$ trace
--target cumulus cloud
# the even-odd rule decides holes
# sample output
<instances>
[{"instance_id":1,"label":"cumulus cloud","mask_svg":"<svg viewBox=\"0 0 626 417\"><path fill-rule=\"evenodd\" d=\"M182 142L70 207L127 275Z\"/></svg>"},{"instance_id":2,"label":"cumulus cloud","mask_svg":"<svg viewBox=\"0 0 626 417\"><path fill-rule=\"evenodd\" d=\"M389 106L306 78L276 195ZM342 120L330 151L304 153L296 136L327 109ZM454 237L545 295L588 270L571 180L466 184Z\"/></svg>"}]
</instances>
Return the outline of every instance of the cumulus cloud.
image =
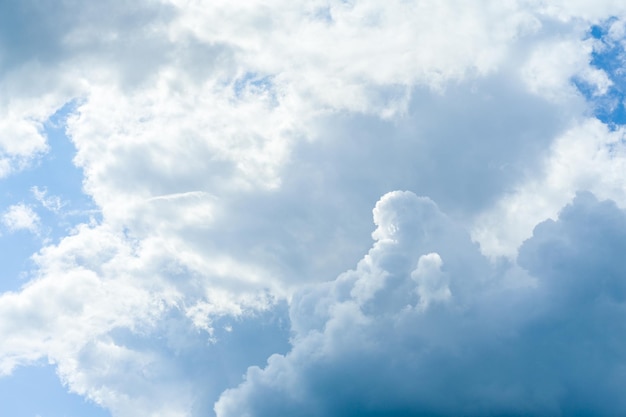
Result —
<instances>
[{"instance_id":1,"label":"cumulus cloud","mask_svg":"<svg viewBox=\"0 0 626 417\"><path fill-rule=\"evenodd\" d=\"M585 120L554 140L538 172L527 175L526 179L512 191L503 195L495 205L477 217L472 236L480 242L484 252L492 256L504 255L515 258L520 244L531 235L533 227L544 219L550 218L555 219L559 210L573 198L577 190L590 190L602 198L608 198L617 202L622 208L626 206L626 196L621 174L626 166L626 151L623 128L612 129L594 118Z\"/></svg>"},{"instance_id":2,"label":"cumulus cloud","mask_svg":"<svg viewBox=\"0 0 626 417\"><path fill-rule=\"evenodd\" d=\"M17 366L26 365L45 359L57 366L57 372L69 389L105 406L117 416L132 416L139 407L148 415L157 416L195 415L210 407L221 391L236 381L251 361L259 363L272 352L283 350L287 339L286 327L280 305L269 312L267 306L276 304L253 296L248 300L238 300L235 312L229 294L209 293L202 281L206 278L187 271L162 248L142 244L134 246L107 227L84 225L57 245L47 247L34 257L39 273L18 292L7 292L0 295L1 316L12 318L0 324L2 334L0 372L8 374ZM194 311L194 300L200 300L211 299L212 310L196 316L205 318L201 324L189 319ZM181 277L178 284L170 279L174 276ZM246 307L254 303L252 311ZM256 341L251 345L246 338Z\"/></svg>"},{"instance_id":3,"label":"cumulus cloud","mask_svg":"<svg viewBox=\"0 0 626 417\"><path fill-rule=\"evenodd\" d=\"M385 412L421 411L552 411L562 406L560 374L548 364L546 381L523 374L530 353L543 360L536 346L512 343L548 305L540 296L539 313L530 310L532 294L544 294L542 261L529 250L540 241L539 232L521 248L519 266L513 262L520 246L538 223L552 217L582 188L623 205L621 129L613 130L590 116L589 104L571 80L583 80L601 97L611 87L611 77L590 63L598 44L589 38L589 26L625 11L620 1L605 1L590 7L588 2L488 1L478 7L465 2L375 1L223 1L167 0L155 1L45 4L33 1L8 1L0 20L0 178L34 166L49 148L44 127L50 116L71 102L65 130L76 151L74 162L82 171L84 192L92 198L102 216L38 251L33 279L20 290L0 295L1 316L13 318L0 324L0 368L3 373L45 357L55 364L67 387L110 409L116 417L135 415L137 408L152 416L206 416L224 388L236 386L246 368L286 349L287 329L294 331L292 352L272 357L265 371L251 367L246 383L222 396L215 409L222 415L272 412L350 415L352 403L370 413L382 412L390 394L398 408ZM47 194L43 181L31 193L47 209L59 211L63 202ZM5 224L32 230L39 221L24 204L20 215ZM468 374L492 352L495 359L484 375ZM370 209L376 201L374 247L358 262L370 245ZM452 369L468 370L465 380L451 380ZM447 406L442 398L448 386L458 395ZM421 374L433 384L403 384ZM359 262L357 267L329 283L320 283ZM598 205L582 196L572 207ZM480 253L511 258L491 263ZM372 364L370 379L361 373L364 361ZM409 189L432 200L391 190ZM373 380L397 392L379 391ZM563 216L564 231L576 227ZM475 398L474 409L462 408Z\"/></svg>"},{"instance_id":4,"label":"cumulus cloud","mask_svg":"<svg viewBox=\"0 0 626 417\"><path fill-rule=\"evenodd\" d=\"M7 229L12 232L20 230L26 230L36 234L39 232L40 219L36 212L31 207L21 203L9 207L2 215L2 222Z\"/></svg>"},{"instance_id":5,"label":"cumulus cloud","mask_svg":"<svg viewBox=\"0 0 626 417\"><path fill-rule=\"evenodd\" d=\"M340 416L363 415L552 415L590 412L606 415L621 414L626 406L618 389L624 382L623 322L624 314L624 266L618 254L626 244L626 214L609 201L600 202L590 193L581 194L561 212L558 220L542 222L521 249L519 263L526 271L508 267L505 273L487 267L476 246L470 245L470 237L443 215L432 202L409 193L394 192L383 197L376 207L374 217L377 226L374 245L355 269L340 275L335 281L315 285L299 293L291 304L290 316L293 324L292 350L286 355L271 355L265 368L251 367L240 387L226 391L214 407L218 416L268 416L273 415ZM514 286L506 276L516 275Z\"/></svg>"}]
</instances>

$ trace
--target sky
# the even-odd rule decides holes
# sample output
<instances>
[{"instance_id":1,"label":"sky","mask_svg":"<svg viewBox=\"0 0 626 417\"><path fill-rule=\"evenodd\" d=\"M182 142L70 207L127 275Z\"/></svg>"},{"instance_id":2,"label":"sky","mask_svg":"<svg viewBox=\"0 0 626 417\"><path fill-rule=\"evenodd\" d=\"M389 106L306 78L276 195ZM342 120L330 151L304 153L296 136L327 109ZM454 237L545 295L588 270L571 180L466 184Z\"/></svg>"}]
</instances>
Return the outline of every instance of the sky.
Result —
<instances>
[{"instance_id":1,"label":"sky","mask_svg":"<svg viewBox=\"0 0 626 417\"><path fill-rule=\"evenodd\" d=\"M442 0L296 0L204 1L196 0L76 1L4 0L0 8L0 414L15 417L344 417L626 415L626 147L626 3L618 0Z\"/></svg>"}]
</instances>

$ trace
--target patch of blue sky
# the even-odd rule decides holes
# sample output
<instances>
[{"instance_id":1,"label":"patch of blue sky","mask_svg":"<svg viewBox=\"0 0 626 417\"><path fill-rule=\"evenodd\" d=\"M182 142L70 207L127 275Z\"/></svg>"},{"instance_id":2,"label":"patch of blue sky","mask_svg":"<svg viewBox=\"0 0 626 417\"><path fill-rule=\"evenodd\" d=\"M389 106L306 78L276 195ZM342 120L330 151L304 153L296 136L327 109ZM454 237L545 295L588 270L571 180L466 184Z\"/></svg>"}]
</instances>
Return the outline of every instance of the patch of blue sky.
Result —
<instances>
[{"instance_id":1,"label":"patch of blue sky","mask_svg":"<svg viewBox=\"0 0 626 417\"><path fill-rule=\"evenodd\" d=\"M253 72L247 72L235 80L233 84L234 93L237 98L241 98L246 93L252 93L257 95L266 94L268 95L274 105L279 104L275 93L274 82L274 77L271 75L264 75Z\"/></svg>"},{"instance_id":2,"label":"patch of blue sky","mask_svg":"<svg viewBox=\"0 0 626 417\"><path fill-rule=\"evenodd\" d=\"M49 151L33 162L31 166L0 181L0 213L5 213L12 205L23 204L36 213L40 220L37 233L26 230L11 230L0 224L0 251L3 262L0 272L0 291L16 290L23 285L28 277L28 272L33 266L30 259L31 255L39 250L44 244L56 242L78 224L89 222L91 218L99 219L99 214L90 197L82 192L82 171L73 164L72 160L76 150L65 132L65 120L76 105L69 103L52 116L43 126L48 139Z\"/></svg>"},{"instance_id":3,"label":"patch of blue sky","mask_svg":"<svg viewBox=\"0 0 626 417\"><path fill-rule=\"evenodd\" d=\"M334 20L333 21L332 11L330 6L323 6L325 7L320 7L316 9L312 15L314 19L319 20L317 21L322 21L328 24L332 23Z\"/></svg>"},{"instance_id":4,"label":"patch of blue sky","mask_svg":"<svg viewBox=\"0 0 626 417\"><path fill-rule=\"evenodd\" d=\"M76 394L68 393L66 388L61 383L55 372L54 366L46 364L17 368L12 375L0 378L0 415L14 417L82 417L86 416L93 417L110 417L110 413L92 402Z\"/></svg>"},{"instance_id":5,"label":"patch of blue sky","mask_svg":"<svg viewBox=\"0 0 626 417\"><path fill-rule=\"evenodd\" d=\"M598 45L592 53L591 65L604 71L612 81L612 85L605 94L598 95L592 86L580 80L573 80L579 90L592 105L594 116L612 128L626 124L626 109L625 105L626 95L626 52L624 40L611 39L609 32L612 26L617 20L613 18L607 20L601 24L592 26L589 31L589 36L597 41Z\"/></svg>"}]
</instances>

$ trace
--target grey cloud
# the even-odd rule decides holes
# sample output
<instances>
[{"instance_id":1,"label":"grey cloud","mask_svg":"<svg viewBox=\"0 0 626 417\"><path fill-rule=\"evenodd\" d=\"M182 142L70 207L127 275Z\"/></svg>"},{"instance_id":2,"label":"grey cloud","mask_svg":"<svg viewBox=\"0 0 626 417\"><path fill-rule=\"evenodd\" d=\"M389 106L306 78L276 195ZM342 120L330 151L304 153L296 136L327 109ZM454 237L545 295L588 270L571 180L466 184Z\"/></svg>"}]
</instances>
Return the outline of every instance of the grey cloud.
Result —
<instances>
[{"instance_id":1,"label":"grey cloud","mask_svg":"<svg viewBox=\"0 0 626 417\"><path fill-rule=\"evenodd\" d=\"M626 263L622 259L626 249L626 215L610 200L599 202L590 192L578 193L573 204L568 206L561 211L558 221L547 220L535 228L532 240L528 241L519 249L518 262L532 273L544 278L547 290L554 301L561 298L563 303L594 303L603 299L618 306L626 300Z\"/></svg>"},{"instance_id":2,"label":"grey cloud","mask_svg":"<svg viewBox=\"0 0 626 417\"><path fill-rule=\"evenodd\" d=\"M391 2L388 21L375 33L346 8L341 25L332 29L304 20L298 3L224 3L214 9L201 2L180 2L181 19L169 25L177 11L158 2L62 2L54 9L39 1L7 4L18 26L2 31L2 70L12 73L2 81L8 97L39 99L44 92L64 90L49 107L21 119L42 121L69 98L87 95L69 121L68 134L78 150L75 162L85 170L84 186L103 211L102 227L80 227L58 245L44 248L36 296L26 290L3 299L8 317L23 305L25 318L42 298L49 301L33 335L13 321L4 335L6 370L44 355L54 361L68 386L112 409L116 416L135 415L138 408L154 415L206 415L222 389L236 384L245 367L285 350L284 308L265 328L267 303L247 303L244 296L270 290L283 297L309 282L310 288L296 294L290 311L294 346L292 353L272 356L266 371L251 367L245 384L221 397L219 412L241 417L247 407L260 415L378 415L457 411L476 399L470 414L484 411L557 410L561 386L550 367L545 379L519 358L542 357L534 346L516 345L520 333L541 334L547 330L527 324L546 310L551 293L541 290L532 302L531 279L519 268L505 263L493 269L454 220L477 214L532 169L549 141L582 113L583 98L559 105L527 92L516 65L526 62L515 39L534 31L532 11L501 9L497 1L490 10L452 3L432 4L433 19L419 12L413 17L427 28L405 18L411 2ZM366 209L390 189L409 189L434 198L450 218L431 201L408 193L389 194L378 203L376 243L356 269L327 284L312 284L353 266L369 247L370 220ZM125 254L111 264L106 259L110 243L118 238ZM529 248L524 266L541 278L543 269ZM218 344L209 346L202 319L209 320ZM90 87L79 91L57 85L82 79ZM357 2L374 14L385 8L373 2ZM223 330L232 314L233 333ZM541 33L527 42L544 43ZM369 36L383 47L374 51ZM75 305L84 315L64 310ZM90 233L110 227L110 234ZM486 364L478 375L475 364ZM16 100L25 109L36 107Z\"/></svg>"},{"instance_id":3,"label":"grey cloud","mask_svg":"<svg viewBox=\"0 0 626 417\"><path fill-rule=\"evenodd\" d=\"M418 89L412 94L407 114L392 120L382 120L376 116L339 113L326 116L319 121L310 141L297 142L292 149L289 160L281 170L282 185L279 190L262 190L231 196L222 202L228 207L224 218L210 233L220 230L220 248L245 248L246 258L258 262L290 282L309 282L335 275L353 265L368 248L371 218L363 207L372 207L379 197L391 189L411 189L422 195L430 195L451 216L465 220L489 206L503 193L525 178L527 172L537 170L545 146L565 128L571 115L568 111L515 87L509 78L512 74L504 73L495 79L472 80L450 87L440 94ZM202 245L207 244L208 239L198 238Z\"/></svg>"},{"instance_id":4,"label":"grey cloud","mask_svg":"<svg viewBox=\"0 0 626 417\"><path fill-rule=\"evenodd\" d=\"M285 352L288 347L288 324L285 304L279 304L271 311L259 312L238 318L223 318L215 321L216 330L211 341L206 332L198 331L180 311L175 309L169 311L160 319L158 327L136 329L118 328L84 346L77 355L79 368L64 373L64 368L60 367L61 378L72 385L81 387L81 393L106 406L115 416L128 417L135 415L138 407L147 415L164 416L170 408L175 415L213 415L212 406L224 389L237 383L242 374L251 363L262 364L267 356L274 352Z\"/></svg>"},{"instance_id":5,"label":"grey cloud","mask_svg":"<svg viewBox=\"0 0 626 417\"><path fill-rule=\"evenodd\" d=\"M2 3L3 12L0 17L0 68L2 72L13 69L30 61L38 61L50 69L64 60L71 59L82 54L103 59L119 56L124 61L131 59L134 63L146 65L163 54L156 54L156 48L151 48L155 41L163 42L164 38L153 39L159 33L154 30L175 16L175 9L156 2L134 2L131 6L116 1L86 2L72 0L58 2L24 1L10 0ZM106 54L112 51L118 51L113 54Z\"/></svg>"},{"instance_id":6,"label":"grey cloud","mask_svg":"<svg viewBox=\"0 0 626 417\"><path fill-rule=\"evenodd\" d=\"M286 355L271 355L265 368L251 367L241 385L225 392L215 406L219 417L289 415L316 416L530 415L621 415L626 409L620 388L626 381L622 370L626 362L624 346L624 264L620 255L626 242L626 214L610 202L598 202L591 194L581 194L563 210L558 220L542 223L521 249L519 263L530 275L518 267L509 266L505 272L487 264L465 233L426 199L399 192L387 195L377 204L375 244L357 266L331 282L316 285L299 293L292 303L290 315L294 332L292 350ZM421 308L415 276L429 259L431 269L439 268L432 253L438 253L442 262L438 273L449 281L450 295ZM505 280L506 275L515 274L517 280Z\"/></svg>"}]
</instances>

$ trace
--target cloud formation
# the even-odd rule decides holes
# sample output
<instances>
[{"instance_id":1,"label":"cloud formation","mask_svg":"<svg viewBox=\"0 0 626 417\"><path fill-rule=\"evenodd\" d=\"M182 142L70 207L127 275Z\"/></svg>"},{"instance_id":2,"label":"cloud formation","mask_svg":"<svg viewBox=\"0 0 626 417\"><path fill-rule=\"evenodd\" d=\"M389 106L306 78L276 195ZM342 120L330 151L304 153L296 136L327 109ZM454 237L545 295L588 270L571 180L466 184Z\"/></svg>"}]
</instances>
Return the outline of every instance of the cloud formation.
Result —
<instances>
[{"instance_id":1,"label":"cloud formation","mask_svg":"<svg viewBox=\"0 0 626 417\"><path fill-rule=\"evenodd\" d=\"M34 212L32 208L24 204L17 204L9 207L2 215L2 222L7 229L12 232L20 230L26 230L36 234L38 232L40 220L38 215Z\"/></svg>"},{"instance_id":2,"label":"cloud formation","mask_svg":"<svg viewBox=\"0 0 626 417\"><path fill-rule=\"evenodd\" d=\"M478 414L487 413L623 412L614 387L620 386L619 318L621 302L619 254L624 206L624 130L595 116L598 103L613 96L619 77L593 60L610 45L622 43L625 6L619 1L486 1L478 7L463 1L256 1L248 2L179 0L50 4L27 0L0 5L0 177L27 175L51 148L46 131L56 114L74 148L74 164L81 169L83 190L98 209L91 220L46 243L33 257L35 267L23 288L0 294L0 345L1 373L44 360L52 362L67 387L109 409L115 417L135 416L139 408L148 416L196 416L217 415L401 415L408 413ZM48 228L32 207L11 200L2 220L7 230ZM64 200L47 195L44 177L26 185L42 206L62 217ZM370 209L374 204L375 242L372 247ZM601 40L593 35L593 27L606 31ZM585 317L573 305L587 306Z\"/></svg>"},{"instance_id":3,"label":"cloud formation","mask_svg":"<svg viewBox=\"0 0 626 417\"><path fill-rule=\"evenodd\" d=\"M241 386L223 393L215 408L219 417L290 415L314 416L465 415L578 415L592 412L604 415L623 414L626 406L621 396L626 356L623 350L625 284L623 263L616 261L626 245L626 213L609 201L600 202L590 193L579 194L560 214L558 220L542 222L520 249L519 267L491 268L464 232L437 209L432 201L407 192L394 192L383 196L374 209L375 244L355 269L340 275L335 281L315 285L299 293L291 303L292 350L285 355L273 355L265 368L250 367Z\"/></svg>"}]
</instances>

